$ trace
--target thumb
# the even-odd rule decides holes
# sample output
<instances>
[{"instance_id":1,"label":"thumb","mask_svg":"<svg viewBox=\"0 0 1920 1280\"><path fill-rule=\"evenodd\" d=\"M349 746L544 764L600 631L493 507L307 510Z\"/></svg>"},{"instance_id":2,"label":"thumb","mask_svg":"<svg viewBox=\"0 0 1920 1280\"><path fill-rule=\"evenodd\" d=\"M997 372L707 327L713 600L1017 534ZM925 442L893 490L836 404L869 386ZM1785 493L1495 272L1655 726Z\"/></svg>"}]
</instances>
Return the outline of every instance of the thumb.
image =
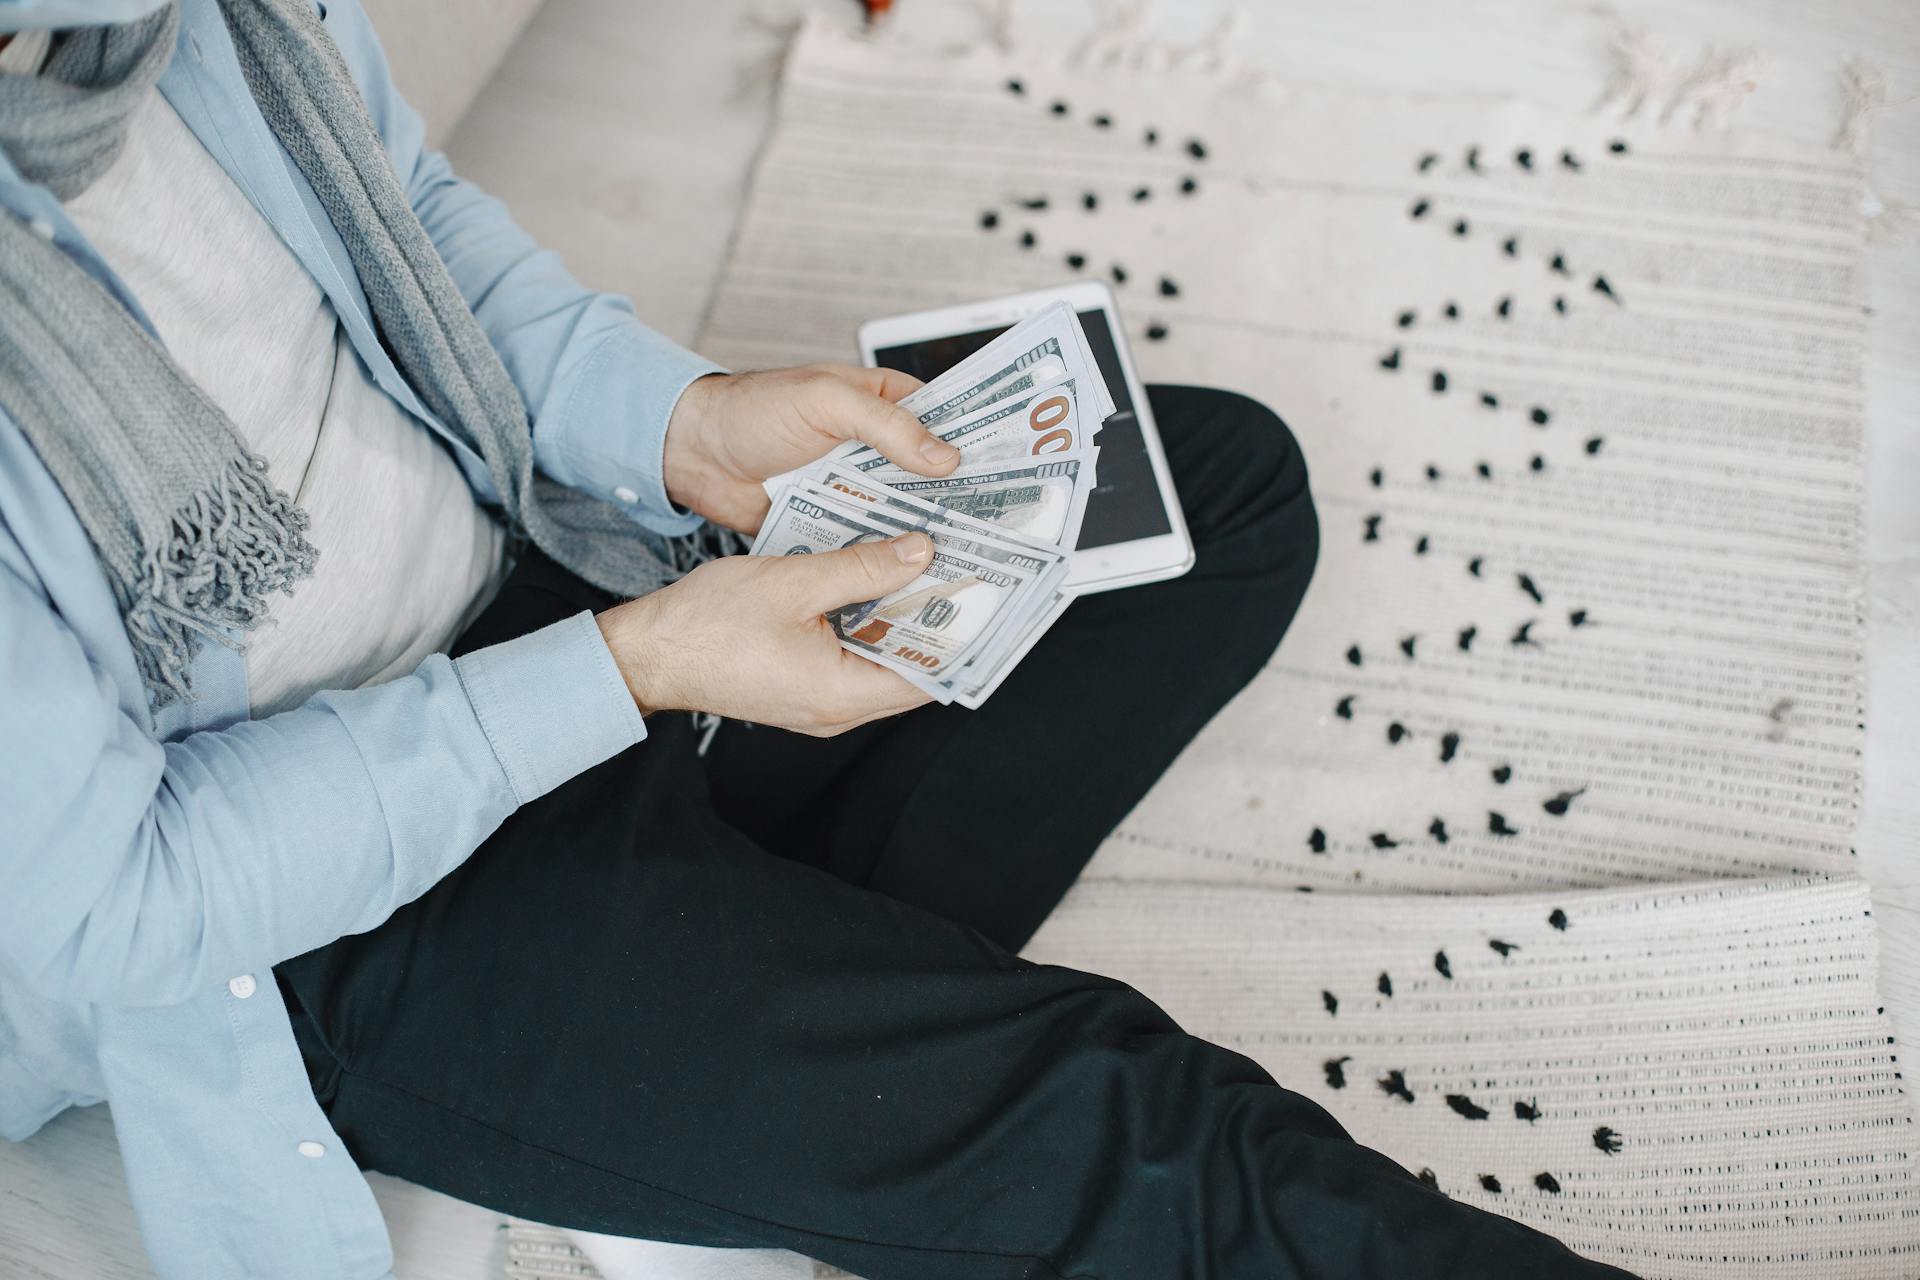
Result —
<instances>
[{"instance_id":1,"label":"thumb","mask_svg":"<svg viewBox=\"0 0 1920 1280\"><path fill-rule=\"evenodd\" d=\"M886 541L871 541L806 558L798 564L806 576L800 602L809 613L824 613L848 604L877 598L911 584L930 563L934 544L924 533L908 533Z\"/></svg>"},{"instance_id":2,"label":"thumb","mask_svg":"<svg viewBox=\"0 0 1920 1280\"><path fill-rule=\"evenodd\" d=\"M881 396L849 382L837 380L829 385L837 388L827 414L836 424L837 432L871 446L894 463L919 475L945 475L959 463L960 451L930 433L913 414Z\"/></svg>"}]
</instances>

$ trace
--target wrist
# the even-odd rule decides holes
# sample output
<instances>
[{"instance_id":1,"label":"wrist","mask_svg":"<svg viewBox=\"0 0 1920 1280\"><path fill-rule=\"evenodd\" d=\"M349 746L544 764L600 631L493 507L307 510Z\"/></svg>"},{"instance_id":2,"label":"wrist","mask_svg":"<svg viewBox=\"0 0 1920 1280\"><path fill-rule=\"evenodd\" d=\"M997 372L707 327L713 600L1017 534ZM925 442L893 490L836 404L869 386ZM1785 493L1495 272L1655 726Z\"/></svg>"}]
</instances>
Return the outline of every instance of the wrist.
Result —
<instances>
[{"instance_id":1,"label":"wrist","mask_svg":"<svg viewBox=\"0 0 1920 1280\"><path fill-rule=\"evenodd\" d=\"M670 417L662 452L662 483L670 501L680 508L705 514L705 498L720 475L708 445L715 403L731 375L715 373L696 379L684 389Z\"/></svg>"},{"instance_id":2,"label":"wrist","mask_svg":"<svg viewBox=\"0 0 1920 1280\"><path fill-rule=\"evenodd\" d=\"M633 702L644 718L657 712L680 709L672 690L672 683L661 661L662 646L657 643L658 610L652 596L633 600L596 614L595 621Z\"/></svg>"}]
</instances>

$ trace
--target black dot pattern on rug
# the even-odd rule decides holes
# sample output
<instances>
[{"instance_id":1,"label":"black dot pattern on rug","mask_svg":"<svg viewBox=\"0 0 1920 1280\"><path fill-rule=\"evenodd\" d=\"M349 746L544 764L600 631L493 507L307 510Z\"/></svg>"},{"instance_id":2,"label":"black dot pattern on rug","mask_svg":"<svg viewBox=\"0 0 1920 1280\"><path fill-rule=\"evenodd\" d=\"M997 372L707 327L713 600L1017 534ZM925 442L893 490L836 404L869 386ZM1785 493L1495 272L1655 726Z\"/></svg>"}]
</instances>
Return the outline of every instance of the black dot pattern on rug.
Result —
<instances>
[{"instance_id":1,"label":"black dot pattern on rug","mask_svg":"<svg viewBox=\"0 0 1920 1280\"><path fill-rule=\"evenodd\" d=\"M1399 842L1386 832L1376 832L1371 834L1369 838L1370 842L1375 849L1388 850L1399 847Z\"/></svg>"},{"instance_id":2,"label":"black dot pattern on rug","mask_svg":"<svg viewBox=\"0 0 1920 1280\"><path fill-rule=\"evenodd\" d=\"M1482 405L1488 408L1498 408L1499 404L1498 396L1490 392L1482 392L1479 398Z\"/></svg>"},{"instance_id":3,"label":"black dot pattern on rug","mask_svg":"<svg viewBox=\"0 0 1920 1280\"><path fill-rule=\"evenodd\" d=\"M1444 1097L1448 1107L1465 1119L1479 1121L1487 1120L1490 1114L1487 1110L1474 1102L1469 1096L1461 1094L1449 1094Z\"/></svg>"},{"instance_id":4,"label":"black dot pattern on rug","mask_svg":"<svg viewBox=\"0 0 1920 1280\"><path fill-rule=\"evenodd\" d=\"M1418 172L1425 172L1429 170L1439 161L1440 157L1437 153L1428 152L1422 155L1419 159L1416 167Z\"/></svg>"},{"instance_id":5,"label":"black dot pattern on rug","mask_svg":"<svg viewBox=\"0 0 1920 1280\"><path fill-rule=\"evenodd\" d=\"M1573 801L1583 794L1587 788L1582 787L1574 790L1562 791L1543 803L1544 811L1553 816L1566 816Z\"/></svg>"},{"instance_id":6,"label":"black dot pattern on rug","mask_svg":"<svg viewBox=\"0 0 1920 1280\"><path fill-rule=\"evenodd\" d=\"M1530 419L1535 425L1544 426L1550 422L1550 412L1542 406L1535 406L1530 409L1529 414Z\"/></svg>"},{"instance_id":7,"label":"black dot pattern on rug","mask_svg":"<svg viewBox=\"0 0 1920 1280\"><path fill-rule=\"evenodd\" d=\"M1604 436L1595 435L1586 441L1584 447L1587 454L1591 456L1596 456L1601 452L1604 445Z\"/></svg>"},{"instance_id":8,"label":"black dot pattern on rug","mask_svg":"<svg viewBox=\"0 0 1920 1280\"><path fill-rule=\"evenodd\" d=\"M1150 199L1152 194L1152 188L1144 185L1135 189L1132 195L1132 199L1136 202L1144 202Z\"/></svg>"},{"instance_id":9,"label":"black dot pattern on rug","mask_svg":"<svg viewBox=\"0 0 1920 1280\"><path fill-rule=\"evenodd\" d=\"M1513 1104L1515 1118L1526 1122L1530 1124L1540 1119L1543 1113L1537 1108L1537 1100L1517 1101Z\"/></svg>"},{"instance_id":10,"label":"black dot pattern on rug","mask_svg":"<svg viewBox=\"0 0 1920 1280\"><path fill-rule=\"evenodd\" d=\"M1169 335L1169 328L1163 323L1156 322L1150 324L1145 332L1147 338L1152 341L1164 341Z\"/></svg>"},{"instance_id":11,"label":"black dot pattern on rug","mask_svg":"<svg viewBox=\"0 0 1920 1280\"><path fill-rule=\"evenodd\" d=\"M1550 260L1550 270L1561 275L1568 275L1570 272L1563 254L1557 252Z\"/></svg>"},{"instance_id":12,"label":"black dot pattern on rug","mask_svg":"<svg viewBox=\"0 0 1920 1280\"><path fill-rule=\"evenodd\" d=\"M1027 230L1022 233L1020 240L1020 244L1022 248L1029 249L1036 247L1038 242L1036 234L1032 230Z\"/></svg>"},{"instance_id":13,"label":"black dot pattern on rug","mask_svg":"<svg viewBox=\"0 0 1920 1280\"><path fill-rule=\"evenodd\" d=\"M1425 469L1425 474L1428 481L1438 481L1441 475L1439 468L1432 464L1428 464Z\"/></svg>"},{"instance_id":14,"label":"black dot pattern on rug","mask_svg":"<svg viewBox=\"0 0 1920 1280\"><path fill-rule=\"evenodd\" d=\"M1434 370L1431 379L1431 388L1434 393L1445 393L1448 388L1448 377L1444 370Z\"/></svg>"},{"instance_id":15,"label":"black dot pattern on rug","mask_svg":"<svg viewBox=\"0 0 1920 1280\"><path fill-rule=\"evenodd\" d=\"M1083 254L1076 252L1066 255L1065 260L1070 268L1077 271L1083 269L1087 261Z\"/></svg>"},{"instance_id":16,"label":"black dot pattern on rug","mask_svg":"<svg viewBox=\"0 0 1920 1280\"><path fill-rule=\"evenodd\" d=\"M1069 112L1070 108L1068 103L1063 100L1056 100L1051 105L1049 109L1054 116L1065 117Z\"/></svg>"},{"instance_id":17,"label":"black dot pattern on rug","mask_svg":"<svg viewBox=\"0 0 1920 1280\"><path fill-rule=\"evenodd\" d=\"M1376 990L1383 996L1391 998L1393 994L1392 982L1389 974L1383 970L1376 982Z\"/></svg>"},{"instance_id":18,"label":"black dot pattern on rug","mask_svg":"<svg viewBox=\"0 0 1920 1280\"><path fill-rule=\"evenodd\" d=\"M1160 137L1157 129L1149 128L1144 131L1143 138L1144 144L1150 147L1157 145L1159 141Z\"/></svg>"},{"instance_id":19,"label":"black dot pattern on rug","mask_svg":"<svg viewBox=\"0 0 1920 1280\"><path fill-rule=\"evenodd\" d=\"M1402 328L1412 327L1418 315L1413 309L1401 311L1396 318L1396 324Z\"/></svg>"},{"instance_id":20,"label":"black dot pattern on rug","mask_svg":"<svg viewBox=\"0 0 1920 1280\"><path fill-rule=\"evenodd\" d=\"M1529 574L1521 573L1516 576L1516 584L1520 589L1537 603L1544 603L1543 597L1537 586Z\"/></svg>"},{"instance_id":21,"label":"black dot pattern on rug","mask_svg":"<svg viewBox=\"0 0 1920 1280\"><path fill-rule=\"evenodd\" d=\"M1322 990L1323 1005L1327 1013L1332 1016L1337 1016L1339 1002L1337 997L1330 991Z\"/></svg>"},{"instance_id":22,"label":"black dot pattern on rug","mask_svg":"<svg viewBox=\"0 0 1920 1280\"><path fill-rule=\"evenodd\" d=\"M1022 209L1030 211L1044 211L1050 207L1050 200L1046 195L1020 199L1017 203Z\"/></svg>"},{"instance_id":23,"label":"black dot pattern on rug","mask_svg":"<svg viewBox=\"0 0 1920 1280\"><path fill-rule=\"evenodd\" d=\"M1190 196L1196 194L1200 188L1196 178L1189 176L1182 179L1179 188L1181 194Z\"/></svg>"},{"instance_id":24,"label":"black dot pattern on rug","mask_svg":"<svg viewBox=\"0 0 1920 1280\"><path fill-rule=\"evenodd\" d=\"M1429 536L1423 533L1416 542L1414 548L1415 554L1423 556L1428 554L1431 545Z\"/></svg>"},{"instance_id":25,"label":"black dot pattern on rug","mask_svg":"<svg viewBox=\"0 0 1920 1280\"><path fill-rule=\"evenodd\" d=\"M1529 149L1521 148L1514 153L1514 161L1521 169L1530 171L1533 167L1533 155Z\"/></svg>"},{"instance_id":26,"label":"black dot pattern on rug","mask_svg":"<svg viewBox=\"0 0 1920 1280\"><path fill-rule=\"evenodd\" d=\"M1593 278L1592 287L1593 291L1609 298L1617 303L1620 301L1609 281L1602 275L1597 275Z\"/></svg>"},{"instance_id":27,"label":"black dot pattern on rug","mask_svg":"<svg viewBox=\"0 0 1920 1280\"><path fill-rule=\"evenodd\" d=\"M1458 305L1450 300L1445 305L1443 309L1443 315L1450 320L1457 320L1460 314Z\"/></svg>"},{"instance_id":28,"label":"black dot pattern on rug","mask_svg":"<svg viewBox=\"0 0 1920 1280\"><path fill-rule=\"evenodd\" d=\"M1510 956L1514 951L1520 950L1520 946L1498 939L1490 939L1488 946L1503 958ZM1515 1103L1516 1115L1523 1119L1529 1118L1521 1113L1521 1109L1524 1104Z\"/></svg>"},{"instance_id":29,"label":"black dot pattern on rug","mask_svg":"<svg viewBox=\"0 0 1920 1280\"><path fill-rule=\"evenodd\" d=\"M1099 198L1097 193L1089 191L1083 194L1082 199L1083 208L1089 212L1097 210L1099 205Z\"/></svg>"},{"instance_id":30,"label":"black dot pattern on rug","mask_svg":"<svg viewBox=\"0 0 1920 1280\"><path fill-rule=\"evenodd\" d=\"M1186 145L1186 150L1189 155L1196 160L1204 160L1208 158L1208 149L1200 138L1189 139Z\"/></svg>"},{"instance_id":31,"label":"black dot pattern on rug","mask_svg":"<svg viewBox=\"0 0 1920 1280\"><path fill-rule=\"evenodd\" d=\"M1623 1141L1620 1135L1608 1126L1599 1126L1594 1131L1592 1136L1594 1147L1610 1156L1619 1153L1623 1148Z\"/></svg>"},{"instance_id":32,"label":"black dot pattern on rug","mask_svg":"<svg viewBox=\"0 0 1920 1280\"><path fill-rule=\"evenodd\" d=\"M1457 647L1464 652L1471 652L1473 642L1477 635L1477 626L1470 625L1460 630L1457 636Z\"/></svg>"},{"instance_id":33,"label":"black dot pattern on rug","mask_svg":"<svg viewBox=\"0 0 1920 1280\"><path fill-rule=\"evenodd\" d=\"M1546 461L1543 455L1537 454L1533 454L1529 461L1529 467L1533 472L1538 473L1543 472L1546 466Z\"/></svg>"},{"instance_id":34,"label":"black dot pattern on rug","mask_svg":"<svg viewBox=\"0 0 1920 1280\"><path fill-rule=\"evenodd\" d=\"M1162 276L1158 285L1158 291L1161 296L1170 298L1180 296L1181 290L1177 283L1169 277Z\"/></svg>"},{"instance_id":35,"label":"black dot pattern on rug","mask_svg":"<svg viewBox=\"0 0 1920 1280\"><path fill-rule=\"evenodd\" d=\"M1479 578L1482 574L1484 558L1480 557L1476 557L1468 562L1468 570L1471 575Z\"/></svg>"},{"instance_id":36,"label":"black dot pattern on rug","mask_svg":"<svg viewBox=\"0 0 1920 1280\"><path fill-rule=\"evenodd\" d=\"M1589 616L1587 610L1583 608L1569 611L1568 620L1571 627L1577 628L1586 624Z\"/></svg>"},{"instance_id":37,"label":"black dot pattern on rug","mask_svg":"<svg viewBox=\"0 0 1920 1280\"><path fill-rule=\"evenodd\" d=\"M1475 470L1479 477L1483 479L1492 479L1492 473L1491 466L1488 462L1482 461L1476 464Z\"/></svg>"},{"instance_id":38,"label":"black dot pattern on rug","mask_svg":"<svg viewBox=\"0 0 1920 1280\"><path fill-rule=\"evenodd\" d=\"M1543 1171L1537 1174L1534 1179L1534 1184L1538 1189L1551 1194L1559 1194L1562 1186L1552 1173Z\"/></svg>"},{"instance_id":39,"label":"black dot pattern on rug","mask_svg":"<svg viewBox=\"0 0 1920 1280\"><path fill-rule=\"evenodd\" d=\"M1380 368L1391 370L1398 370L1402 353L1398 347L1379 359Z\"/></svg>"},{"instance_id":40,"label":"black dot pattern on rug","mask_svg":"<svg viewBox=\"0 0 1920 1280\"><path fill-rule=\"evenodd\" d=\"M1510 638L1509 644L1515 646L1537 645L1537 641L1533 640L1530 633L1534 621L1530 620L1521 624L1514 632Z\"/></svg>"},{"instance_id":41,"label":"black dot pattern on rug","mask_svg":"<svg viewBox=\"0 0 1920 1280\"><path fill-rule=\"evenodd\" d=\"M1566 298L1562 295L1556 295L1553 299L1552 305L1555 311L1562 316L1566 315L1568 308Z\"/></svg>"},{"instance_id":42,"label":"black dot pattern on rug","mask_svg":"<svg viewBox=\"0 0 1920 1280\"><path fill-rule=\"evenodd\" d=\"M1328 1086L1333 1089L1343 1089L1347 1086L1344 1071L1345 1064L1351 1060L1351 1055L1326 1060L1323 1064L1323 1068Z\"/></svg>"},{"instance_id":43,"label":"black dot pattern on rug","mask_svg":"<svg viewBox=\"0 0 1920 1280\"><path fill-rule=\"evenodd\" d=\"M1327 853L1328 843L1327 836L1322 828L1314 827L1307 841L1310 851L1316 854L1323 854Z\"/></svg>"},{"instance_id":44,"label":"black dot pattern on rug","mask_svg":"<svg viewBox=\"0 0 1920 1280\"><path fill-rule=\"evenodd\" d=\"M1471 145L1465 152L1464 161L1465 166L1470 172L1480 172L1480 147Z\"/></svg>"},{"instance_id":45,"label":"black dot pattern on rug","mask_svg":"<svg viewBox=\"0 0 1920 1280\"><path fill-rule=\"evenodd\" d=\"M1442 818L1436 816L1430 824L1428 828L1429 835L1439 844L1444 845L1448 843L1450 836Z\"/></svg>"},{"instance_id":46,"label":"black dot pattern on rug","mask_svg":"<svg viewBox=\"0 0 1920 1280\"><path fill-rule=\"evenodd\" d=\"M1414 659L1416 655L1416 650L1418 639L1418 635L1409 635L1399 640L1399 648L1408 659Z\"/></svg>"},{"instance_id":47,"label":"black dot pattern on rug","mask_svg":"<svg viewBox=\"0 0 1920 1280\"><path fill-rule=\"evenodd\" d=\"M1015 95L1024 95L1026 91L1024 83L1020 79L1014 78L1007 81L1005 87L1011 93Z\"/></svg>"},{"instance_id":48,"label":"black dot pattern on rug","mask_svg":"<svg viewBox=\"0 0 1920 1280\"><path fill-rule=\"evenodd\" d=\"M1548 922L1555 930L1566 931L1570 926L1570 921L1563 909L1555 908L1548 917Z\"/></svg>"},{"instance_id":49,"label":"black dot pattern on rug","mask_svg":"<svg viewBox=\"0 0 1920 1280\"><path fill-rule=\"evenodd\" d=\"M1349 646L1344 655L1348 663L1353 666L1358 667L1363 664L1363 654L1358 644Z\"/></svg>"},{"instance_id":50,"label":"black dot pattern on rug","mask_svg":"<svg viewBox=\"0 0 1920 1280\"><path fill-rule=\"evenodd\" d=\"M1451 229L1453 234L1457 237L1464 237L1468 235L1470 231L1470 225L1466 219L1458 219L1452 225Z\"/></svg>"},{"instance_id":51,"label":"black dot pattern on rug","mask_svg":"<svg viewBox=\"0 0 1920 1280\"><path fill-rule=\"evenodd\" d=\"M1511 765L1503 763L1490 771L1491 778L1497 785L1505 785L1512 779L1513 771Z\"/></svg>"},{"instance_id":52,"label":"black dot pattern on rug","mask_svg":"<svg viewBox=\"0 0 1920 1280\"><path fill-rule=\"evenodd\" d=\"M1353 717L1353 705L1357 695L1345 695L1336 703L1335 714L1340 718L1350 721Z\"/></svg>"},{"instance_id":53,"label":"black dot pattern on rug","mask_svg":"<svg viewBox=\"0 0 1920 1280\"><path fill-rule=\"evenodd\" d=\"M1129 274L1123 265L1115 263L1111 268L1111 277L1117 285L1123 285L1128 282Z\"/></svg>"},{"instance_id":54,"label":"black dot pattern on rug","mask_svg":"<svg viewBox=\"0 0 1920 1280\"><path fill-rule=\"evenodd\" d=\"M1369 481L1372 487L1378 488L1383 485L1384 477L1384 472L1380 467L1374 467L1369 474Z\"/></svg>"},{"instance_id":55,"label":"black dot pattern on rug","mask_svg":"<svg viewBox=\"0 0 1920 1280\"><path fill-rule=\"evenodd\" d=\"M1628 143L1622 139L1617 138L1612 140L1607 144L1609 152L1616 155L1628 152Z\"/></svg>"},{"instance_id":56,"label":"black dot pattern on rug","mask_svg":"<svg viewBox=\"0 0 1920 1280\"><path fill-rule=\"evenodd\" d=\"M1498 1194L1502 1192L1502 1186L1498 1178L1492 1174L1481 1174L1478 1178L1479 1183L1483 1189L1491 1193Z\"/></svg>"},{"instance_id":57,"label":"black dot pattern on rug","mask_svg":"<svg viewBox=\"0 0 1920 1280\"><path fill-rule=\"evenodd\" d=\"M1390 744L1397 745L1408 736L1408 731L1402 723L1396 721L1390 723L1387 728L1386 735Z\"/></svg>"},{"instance_id":58,"label":"black dot pattern on rug","mask_svg":"<svg viewBox=\"0 0 1920 1280\"><path fill-rule=\"evenodd\" d=\"M1502 250L1505 255L1511 257L1517 256L1519 247L1517 237L1509 237L1502 242Z\"/></svg>"},{"instance_id":59,"label":"black dot pattern on rug","mask_svg":"<svg viewBox=\"0 0 1920 1280\"><path fill-rule=\"evenodd\" d=\"M1444 978L1451 981L1453 977L1450 960L1444 950L1436 952L1433 962L1436 971Z\"/></svg>"},{"instance_id":60,"label":"black dot pattern on rug","mask_svg":"<svg viewBox=\"0 0 1920 1280\"><path fill-rule=\"evenodd\" d=\"M1441 747L1438 759L1442 763L1449 763L1454 759L1461 742L1461 735L1456 731L1448 731L1441 737Z\"/></svg>"},{"instance_id":61,"label":"black dot pattern on rug","mask_svg":"<svg viewBox=\"0 0 1920 1280\"><path fill-rule=\"evenodd\" d=\"M1513 298L1509 295L1501 297L1496 306L1496 314L1503 319L1510 318L1513 305Z\"/></svg>"},{"instance_id":62,"label":"black dot pattern on rug","mask_svg":"<svg viewBox=\"0 0 1920 1280\"><path fill-rule=\"evenodd\" d=\"M1386 1076L1376 1081L1379 1088L1388 1095L1408 1104L1414 1103L1415 1096L1407 1085L1403 1070L1396 1069L1388 1072Z\"/></svg>"},{"instance_id":63,"label":"black dot pattern on rug","mask_svg":"<svg viewBox=\"0 0 1920 1280\"><path fill-rule=\"evenodd\" d=\"M1520 834L1518 830L1510 825L1504 815L1497 811L1488 811L1488 829L1490 834L1500 837L1510 837Z\"/></svg>"},{"instance_id":64,"label":"black dot pattern on rug","mask_svg":"<svg viewBox=\"0 0 1920 1280\"><path fill-rule=\"evenodd\" d=\"M1562 152L1560 159L1562 166L1571 171L1578 172L1582 170L1582 163L1572 151L1568 150Z\"/></svg>"},{"instance_id":65,"label":"black dot pattern on rug","mask_svg":"<svg viewBox=\"0 0 1920 1280\"><path fill-rule=\"evenodd\" d=\"M1409 208L1409 216L1414 219L1422 219L1429 211L1430 205L1426 199L1419 199Z\"/></svg>"},{"instance_id":66,"label":"black dot pattern on rug","mask_svg":"<svg viewBox=\"0 0 1920 1280\"><path fill-rule=\"evenodd\" d=\"M1000 215L995 211L990 210L981 214L980 225L984 230L992 230L998 227L1000 220Z\"/></svg>"},{"instance_id":67,"label":"black dot pattern on rug","mask_svg":"<svg viewBox=\"0 0 1920 1280\"><path fill-rule=\"evenodd\" d=\"M1440 1190L1437 1177L1432 1169L1423 1167L1417 1175L1419 1181L1430 1189L1436 1191Z\"/></svg>"},{"instance_id":68,"label":"black dot pattern on rug","mask_svg":"<svg viewBox=\"0 0 1920 1280\"><path fill-rule=\"evenodd\" d=\"M1111 128L1113 123L1112 117L1104 113L1096 115L1092 118L1092 123L1096 128L1105 129Z\"/></svg>"}]
</instances>

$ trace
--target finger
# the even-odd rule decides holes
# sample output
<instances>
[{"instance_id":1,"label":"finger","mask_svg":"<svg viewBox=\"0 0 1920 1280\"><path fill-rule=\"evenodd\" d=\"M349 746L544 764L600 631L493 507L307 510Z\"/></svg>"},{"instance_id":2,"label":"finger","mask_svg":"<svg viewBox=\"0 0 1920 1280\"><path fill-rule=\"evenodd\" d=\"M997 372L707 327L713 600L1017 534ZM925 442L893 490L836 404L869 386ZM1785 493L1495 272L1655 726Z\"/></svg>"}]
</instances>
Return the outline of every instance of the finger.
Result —
<instances>
[{"instance_id":1,"label":"finger","mask_svg":"<svg viewBox=\"0 0 1920 1280\"><path fill-rule=\"evenodd\" d=\"M842 671L837 695L838 705L845 709L847 720L835 730L841 732L873 720L903 713L932 701L931 696L895 672L867 658L843 650L840 654Z\"/></svg>"},{"instance_id":2,"label":"finger","mask_svg":"<svg viewBox=\"0 0 1920 1280\"><path fill-rule=\"evenodd\" d=\"M899 466L921 475L945 475L959 463L960 451L929 433L912 414L877 393L835 376L822 385L829 389L826 403L819 406L827 429L834 434L869 444Z\"/></svg>"},{"instance_id":3,"label":"finger","mask_svg":"<svg viewBox=\"0 0 1920 1280\"><path fill-rule=\"evenodd\" d=\"M901 371L885 368L869 368L833 363L818 366L823 370L871 394L877 395L891 402L900 400L925 384L919 379Z\"/></svg>"},{"instance_id":4,"label":"finger","mask_svg":"<svg viewBox=\"0 0 1920 1280\"><path fill-rule=\"evenodd\" d=\"M799 579L797 602L807 615L824 613L852 603L875 599L912 583L931 561L932 541L923 533L909 533L890 540L867 542L831 552L804 557L787 557L778 561Z\"/></svg>"}]
</instances>

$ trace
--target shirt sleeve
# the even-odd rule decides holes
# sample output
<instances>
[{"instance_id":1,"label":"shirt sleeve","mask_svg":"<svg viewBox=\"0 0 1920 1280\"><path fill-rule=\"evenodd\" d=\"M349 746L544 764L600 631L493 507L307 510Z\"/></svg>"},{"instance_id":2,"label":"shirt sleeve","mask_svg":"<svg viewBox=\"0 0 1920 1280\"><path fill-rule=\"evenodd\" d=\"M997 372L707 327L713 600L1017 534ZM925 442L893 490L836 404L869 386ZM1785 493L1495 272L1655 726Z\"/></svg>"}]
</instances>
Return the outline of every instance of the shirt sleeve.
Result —
<instances>
[{"instance_id":1,"label":"shirt sleeve","mask_svg":"<svg viewBox=\"0 0 1920 1280\"><path fill-rule=\"evenodd\" d=\"M590 613L454 660L435 655L408 676L373 688L319 695L294 711L161 743L122 697L126 677L90 653L50 600L0 520L0 814L0 961L51 997L123 1005L172 1003L347 935L371 929L459 865L515 809L643 738L645 729Z\"/></svg>"},{"instance_id":2,"label":"shirt sleeve","mask_svg":"<svg viewBox=\"0 0 1920 1280\"><path fill-rule=\"evenodd\" d=\"M454 174L443 154L425 146L423 121L398 92L370 21L355 0L329 4L325 23L351 68L415 211L524 397L532 421L536 462L553 479L623 507L640 524L669 535L690 532L701 520L671 504L663 484L662 460L668 422L681 394L695 379L725 370L642 325L627 298L587 289L571 276L556 253L541 248L516 224L502 203Z\"/></svg>"}]
</instances>

